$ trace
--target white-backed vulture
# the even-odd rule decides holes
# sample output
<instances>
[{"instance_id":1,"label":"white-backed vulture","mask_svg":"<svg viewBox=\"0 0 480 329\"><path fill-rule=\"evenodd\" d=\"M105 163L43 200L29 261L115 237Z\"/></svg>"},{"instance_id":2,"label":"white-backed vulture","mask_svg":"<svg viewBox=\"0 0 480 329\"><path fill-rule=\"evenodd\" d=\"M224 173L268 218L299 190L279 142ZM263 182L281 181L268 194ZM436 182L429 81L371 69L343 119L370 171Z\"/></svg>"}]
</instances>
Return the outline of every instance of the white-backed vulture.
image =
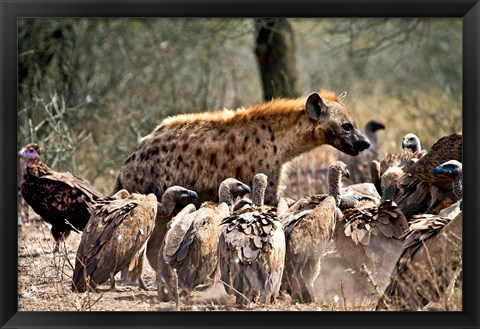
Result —
<instances>
[{"instance_id":1,"label":"white-backed vulture","mask_svg":"<svg viewBox=\"0 0 480 329\"><path fill-rule=\"evenodd\" d=\"M164 211L158 211L155 219L155 225L152 233L147 242L145 253L141 253L135 262L136 264L134 268L130 271L124 268L121 272L121 279L127 283L134 283L138 281L141 288L146 290L147 288L141 279L141 274L143 270L145 255L151 267L156 271L158 260L159 251L167 230L167 223L185 207L198 199L197 192L191 191L188 193L182 194L181 197L174 200L165 200L162 204L168 204L173 202L174 206L172 211L168 212Z\"/></svg>"},{"instance_id":2,"label":"white-backed vulture","mask_svg":"<svg viewBox=\"0 0 480 329\"><path fill-rule=\"evenodd\" d=\"M353 198L359 201L366 200L370 200L377 204L381 202L381 197L377 191L373 183L359 183L357 184L349 185L345 187L342 187L340 191L343 198Z\"/></svg>"},{"instance_id":3,"label":"white-backed vulture","mask_svg":"<svg viewBox=\"0 0 480 329\"><path fill-rule=\"evenodd\" d=\"M399 239L408 226L406 218L392 200L385 200L377 205L373 205L369 202L364 203L343 211L343 218L337 224L334 234L334 239L335 245L339 253L357 270L364 264L371 267L381 267L384 260L389 260L397 257L400 252L401 241Z\"/></svg>"},{"instance_id":4,"label":"white-backed vulture","mask_svg":"<svg viewBox=\"0 0 480 329\"><path fill-rule=\"evenodd\" d=\"M343 206L346 203L345 207L351 207L354 203L360 200L354 200L354 197L350 198L346 200L342 200L342 196L341 192L342 188L342 177L349 178L350 174L346 164L341 161L334 161L329 166L327 174L328 188L328 194L318 194L301 198L292 203L285 199L285 200L289 206L288 212L293 213L301 210L302 211L311 210L318 205L329 196L333 197L337 205ZM285 218L281 221L285 224L289 221Z\"/></svg>"},{"instance_id":5,"label":"white-backed vulture","mask_svg":"<svg viewBox=\"0 0 480 329\"><path fill-rule=\"evenodd\" d=\"M315 302L314 285L320 273L321 257L328 243L332 237L336 222L342 215L337 206L341 203L340 190L342 177L349 177L349 172L345 164L340 161L335 161L329 166L328 177L330 195L317 195L301 198L279 217L284 229L286 240L286 251L285 268L282 280L281 290L290 294L292 298L303 303Z\"/></svg>"},{"instance_id":6,"label":"white-backed vulture","mask_svg":"<svg viewBox=\"0 0 480 329\"><path fill-rule=\"evenodd\" d=\"M286 238L286 251L285 268L283 276L281 289L290 294L292 298L302 303L307 303L315 301L314 285L320 273L321 257L329 241L331 240L336 222L342 215L336 204L335 200L332 196L328 196L313 209L305 214L305 212L301 210L290 215L291 219L286 227L284 227Z\"/></svg>"},{"instance_id":7,"label":"white-backed vulture","mask_svg":"<svg viewBox=\"0 0 480 329\"><path fill-rule=\"evenodd\" d=\"M206 202L195 212L193 207L188 210L183 210L169 222L167 231L158 256L157 276L158 294L161 301L175 300L178 286L178 295L187 298L193 289L201 284L211 284L207 280L212 279L218 264L218 243L221 230L221 221L229 215L233 207L236 198L241 197L250 192L250 188L245 184L233 178L228 178L219 185L219 206L211 202Z\"/></svg>"},{"instance_id":8,"label":"white-backed vulture","mask_svg":"<svg viewBox=\"0 0 480 329\"><path fill-rule=\"evenodd\" d=\"M461 200L441 210L438 215L427 214L415 215L410 224L410 229L404 236L404 242L402 246L402 253L391 275L391 281L377 305L377 310L383 309L398 310L420 310L430 302L438 302L443 298L461 268L462 248L462 232L463 216L461 210ZM462 174L462 164L455 160L446 162L432 171L433 176L438 176L442 175L451 178L457 195L462 196L461 178Z\"/></svg>"},{"instance_id":9,"label":"white-backed vulture","mask_svg":"<svg viewBox=\"0 0 480 329\"><path fill-rule=\"evenodd\" d=\"M400 251L401 241L398 240L402 234L407 228L407 222L405 217L395 203L390 199L380 201L378 198L364 198L361 202L357 202L347 208L340 205L343 215L342 219L337 221L334 232L333 240L338 253L341 257L344 265L352 268L357 271L361 269L362 263L374 272L379 280L383 279L382 274L389 274L394 264L391 258L396 259ZM380 268L386 266L390 268L384 272L379 273ZM339 199L344 200L349 200L342 193Z\"/></svg>"},{"instance_id":10,"label":"white-backed vulture","mask_svg":"<svg viewBox=\"0 0 480 329\"><path fill-rule=\"evenodd\" d=\"M450 160L462 161L462 132L450 134L441 138L432 146L430 151L413 164L409 168L398 182L397 187L401 193L394 199L407 218L411 218L414 214L423 213L427 213L438 214L440 210L449 206L458 200L455 196L452 189L451 180L443 175L434 176L433 170L441 164Z\"/></svg>"},{"instance_id":11,"label":"white-backed vulture","mask_svg":"<svg viewBox=\"0 0 480 329\"><path fill-rule=\"evenodd\" d=\"M388 153L383 155L377 160L372 161L370 168L372 182L383 200L387 199L392 200L399 194L397 184L400 179L418 159L424 155L425 151L415 151L420 143L420 141L416 135L409 133L404 136L402 140L402 148L405 150L400 153Z\"/></svg>"},{"instance_id":12,"label":"white-backed vulture","mask_svg":"<svg viewBox=\"0 0 480 329\"><path fill-rule=\"evenodd\" d=\"M83 292L105 282L110 278L112 290L114 286L114 275L123 268L129 265L130 261L143 249L148 238L152 231L157 210L157 199L154 194L144 195L134 193L130 194L125 190L121 190L112 196L97 201L95 210L83 234L77 253L72 283L72 291Z\"/></svg>"},{"instance_id":13,"label":"white-backed vulture","mask_svg":"<svg viewBox=\"0 0 480 329\"><path fill-rule=\"evenodd\" d=\"M278 220L274 208L263 206L265 189L267 185L267 176L261 173L254 176L252 187L252 195L253 207L245 209L236 214L225 218L222 222L222 231L219 241L219 262L221 274L221 279L228 294L235 295L237 304L245 305L251 302L269 303L276 298L279 292L285 261L285 235L281 224Z\"/></svg>"},{"instance_id":14,"label":"white-backed vulture","mask_svg":"<svg viewBox=\"0 0 480 329\"><path fill-rule=\"evenodd\" d=\"M385 129L384 124L374 120L370 120L365 124L364 131L371 143L370 147L356 156L351 156L343 154L340 154L339 159L347 165L351 175L349 180L354 184L363 183L370 181L370 164L373 160L377 160L381 152L379 149L377 131Z\"/></svg>"},{"instance_id":15,"label":"white-backed vulture","mask_svg":"<svg viewBox=\"0 0 480 329\"><path fill-rule=\"evenodd\" d=\"M372 172L372 181L383 200L387 199L392 200L399 194L399 190L397 186L398 183L410 166L418 160L416 153L412 153L408 151L396 154L388 153L378 161L373 161L371 166Z\"/></svg>"},{"instance_id":16,"label":"white-backed vulture","mask_svg":"<svg viewBox=\"0 0 480 329\"><path fill-rule=\"evenodd\" d=\"M421 149L421 144L420 140L418 136L412 133L408 133L402 137L402 149L408 149L412 151L412 153L418 153L419 157L420 157L426 154L426 151Z\"/></svg>"},{"instance_id":17,"label":"white-backed vulture","mask_svg":"<svg viewBox=\"0 0 480 329\"><path fill-rule=\"evenodd\" d=\"M177 201L189 198L194 192L178 186L174 186L167 189L162 198L162 203L158 202L155 194L144 195L134 193L130 194L125 190L121 190L111 197L107 197L97 200L94 211L85 229L78 249L72 287L73 291L84 291L89 287L93 288L111 278L111 290L115 287L114 274L125 268L131 271L136 268L141 288L147 289L141 277L143 269L143 263L138 265L137 261L144 252L147 241L153 230L155 218L158 212L165 215L172 211ZM88 278L89 283L84 282Z\"/></svg>"},{"instance_id":18,"label":"white-backed vulture","mask_svg":"<svg viewBox=\"0 0 480 329\"><path fill-rule=\"evenodd\" d=\"M78 232L84 229L89 219L95 203L94 199L102 197L102 194L96 191L86 182L80 178L68 172L57 172L47 166L40 158L40 148L38 144L32 143L26 145L19 151L18 156L26 161L26 168L23 182L21 185L21 193L24 199L43 220L51 225L51 232L55 242L54 252L58 251L59 243L67 238L72 230Z\"/></svg>"},{"instance_id":19,"label":"white-backed vulture","mask_svg":"<svg viewBox=\"0 0 480 329\"><path fill-rule=\"evenodd\" d=\"M163 215L158 212L155 221L155 226L151 235L147 243L146 250L146 256L149 263L152 268L156 271L158 267L158 259L161 246L167 231L167 226L169 221L188 205L198 199L197 193L191 193L190 197L183 200L178 200L173 211L168 215Z\"/></svg>"}]
</instances>

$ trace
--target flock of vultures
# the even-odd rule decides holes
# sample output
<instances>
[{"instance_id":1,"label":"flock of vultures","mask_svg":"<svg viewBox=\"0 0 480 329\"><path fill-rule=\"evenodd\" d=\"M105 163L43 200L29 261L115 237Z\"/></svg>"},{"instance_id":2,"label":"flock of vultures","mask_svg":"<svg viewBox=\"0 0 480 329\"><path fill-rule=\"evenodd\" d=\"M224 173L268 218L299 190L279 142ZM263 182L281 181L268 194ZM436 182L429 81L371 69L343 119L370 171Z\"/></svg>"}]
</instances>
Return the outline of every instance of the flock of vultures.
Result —
<instances>
[{"instance_id":1,"label":"flock of vultures","mask_svg":"<svg viewBox=\"0 0 480 329\"><path fill-rule=\"evenodd\" d=\"M297 303L310 303L319 300L313 285L328 282L328 261L324 260L325 250L333 245L333 251L345 266L356 271L366 270L374 279L378 273L388 273L378 299L376 310L420 310L449 296L456 282L461 281L462 193L462 132L442 136L426 152L414 133L403 136L401 151L386 154L378 151L375 132L386 127L372 119L361 132L344 102L346 93L336 94L325 89L297 99L277 99L247 108L192 114L182 114L164 119L150 134L143 138L121 168L111 194L107 196L98 192L83 179L68 172L57 172L42 162L40 144L26 144L18 153L25 167L21 188L22 197L44 221L50 224L56 252L60 243L73 231L81 234L71 285L73 292L97 291L97 286L109 281L112 291L116 289L115 277L120 271L122 281L139 283L140 288L147 289L142 277L145 261L155 270L159 301L173 301L189 297L194 290L217 283L224 286L226 292L234 297L239 306L274 303L288 294ZM285 172L282 168L296 157L323 144L331 145L345 154L328 166L328 194L305 195L297 200L279 195L279 185Z\"/></svg>"}]
</instances>

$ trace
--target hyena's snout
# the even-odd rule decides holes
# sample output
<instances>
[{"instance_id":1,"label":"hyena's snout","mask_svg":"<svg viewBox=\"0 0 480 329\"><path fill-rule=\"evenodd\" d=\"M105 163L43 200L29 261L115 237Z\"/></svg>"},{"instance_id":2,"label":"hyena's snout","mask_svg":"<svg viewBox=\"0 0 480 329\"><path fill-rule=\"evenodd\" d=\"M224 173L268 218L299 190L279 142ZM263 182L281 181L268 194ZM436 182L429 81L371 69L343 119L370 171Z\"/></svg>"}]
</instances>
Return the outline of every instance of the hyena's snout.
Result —
<instances>
[{"instance_id":1,"label":"hyena's snout","mask_svg":"<svg viewBox=\"0 0 480 329\"><path fill-rule=\"evenodd\" d=\"M357 133L357 138L354 143L354 147L356 151L360 152L364 150L369 148L371 143L370 142L366 136L361 133Z\"/></svg>"}]
</instances>

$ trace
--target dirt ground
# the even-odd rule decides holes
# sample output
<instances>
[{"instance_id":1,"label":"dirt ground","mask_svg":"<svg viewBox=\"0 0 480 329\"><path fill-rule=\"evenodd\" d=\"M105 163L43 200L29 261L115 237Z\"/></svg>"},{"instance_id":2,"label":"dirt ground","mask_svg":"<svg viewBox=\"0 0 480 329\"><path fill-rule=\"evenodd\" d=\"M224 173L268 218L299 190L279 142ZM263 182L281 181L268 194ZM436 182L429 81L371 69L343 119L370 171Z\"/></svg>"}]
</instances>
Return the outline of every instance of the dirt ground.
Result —
<instances>
[{"instance_id":1,"label":"dirt ground","mask_svg":"<svg viewBox=\"0 0 480 329\"><path fill-rule=\"evenodd\" d=\"M18 256L19 302L18 311L165 311L188 310L192 311L219 310L240 310L235 306L233 296L227 295L221 283L203 291L196 292L187 300L179 301L178 305L174 302L163 303L158 301L155 283L155 272L146 262L143 278L150 290L144 291L135 286L126 286L118 283L118 291L109 291L109 282L99 286L99 292L73 293L70 288L76 252L81 236L73 232L57 253L52 253L53 242L48 225L35 216L18 225L19 247ZM327 277L329 281L321 280L317 283L318 302L307 304L300 304L291 300L288 295L280 297L276 303L268 305L252 305L246 310L307 311L330 311L334 310L365 311L373 311L379 295L365 277L345 269L335 267L333 251L331 249L324 266L331 272L321 277ZM454 310L461 310L461 291L457 289L447 309Z\"/></svg>"}]
</instances>

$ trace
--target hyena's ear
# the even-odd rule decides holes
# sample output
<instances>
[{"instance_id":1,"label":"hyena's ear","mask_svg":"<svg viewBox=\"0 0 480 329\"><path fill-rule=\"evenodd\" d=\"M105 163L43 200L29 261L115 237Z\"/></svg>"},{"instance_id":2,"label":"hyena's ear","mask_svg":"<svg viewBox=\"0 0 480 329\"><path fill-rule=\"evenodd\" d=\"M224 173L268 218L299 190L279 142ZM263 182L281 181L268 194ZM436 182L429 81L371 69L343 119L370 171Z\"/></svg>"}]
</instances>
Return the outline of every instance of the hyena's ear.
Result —
<instances>
[{"instance_id":1,"label":"hyena's ear","mask_svg":"<svg viewBox=\"0 0 480 329\"><path fill-rule=\"evenodd\" d=\"M343 92L337 96L338 101L342 102L347 94L347 92L345 91Z\"/></svg>"},{"instance_id":2,"label":"hyena's ear","mask_svg":"<svg viewBox=\"0 0 480 329\"><path fill-rule=\"evenodd\" d=\"M305 111L308 117L314 120L320 120L321 118L326 112L328 108L320 96L317 92L313 92L315 93L310 94L307 98L305 106Z\"/></svg>"}]
</instances>

